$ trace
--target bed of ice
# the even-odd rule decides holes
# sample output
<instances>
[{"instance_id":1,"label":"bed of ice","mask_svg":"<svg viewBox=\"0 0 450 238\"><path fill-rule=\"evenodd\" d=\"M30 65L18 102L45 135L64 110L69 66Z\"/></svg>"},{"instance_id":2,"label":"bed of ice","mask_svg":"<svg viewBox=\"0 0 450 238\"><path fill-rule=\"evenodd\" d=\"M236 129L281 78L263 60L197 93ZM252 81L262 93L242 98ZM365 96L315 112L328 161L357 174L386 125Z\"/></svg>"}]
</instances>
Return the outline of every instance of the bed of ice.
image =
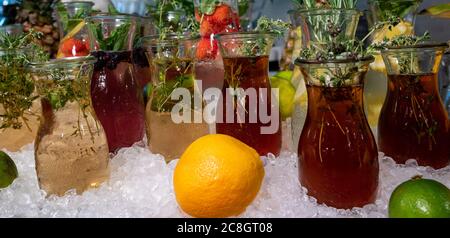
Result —
<instances>
[{"instance_id":1,"label":"bed of ice","mask_svg":"<svg viewBox=\"0 0 450 238\"><path fill-rule=\"evenodd\" d=\"M81 196L70 193L63 197L54 197L46 198L45 193L39 190L35 171L33 145L29 145L16 153L9 153L17 165L19 172L19 176L9 188L0 190L0 217L142 217L146 218L159 217L185 217L178 207L174 195L172 184L172 174L177 162L175 160L167 166L162 156L151 154L148 149L137 145L133 147L121 150L111 162L112 173L109 182L97 189L87 191ZM390 195L394 188L401 183L416 175L421 175L426 178L432 178L450 186L450 166L435 172L432 168L418 167L414 160L404 165L396 165L393 160L380 154L380 186L378 198L375 204L351 210L339 210L317 204L313 198L307 196L305 191L298 182L297 158L295 154L284 152L279 158L263 157L265 163L266 175L262 188L257 198L242 216L262 218L271 217L371 217L378 218L385 217L387 213L387 203Z\"/></svg>"}]
</instances>

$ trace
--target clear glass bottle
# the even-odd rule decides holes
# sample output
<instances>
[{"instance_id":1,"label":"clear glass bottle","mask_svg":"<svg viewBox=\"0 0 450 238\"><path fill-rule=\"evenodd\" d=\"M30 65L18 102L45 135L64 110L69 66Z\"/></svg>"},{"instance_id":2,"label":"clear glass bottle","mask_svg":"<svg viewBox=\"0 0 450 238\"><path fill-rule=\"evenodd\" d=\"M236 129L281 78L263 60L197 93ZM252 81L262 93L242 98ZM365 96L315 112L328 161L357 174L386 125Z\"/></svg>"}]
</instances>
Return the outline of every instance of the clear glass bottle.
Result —
<instances>
[{"instance_id":1,"label":"clear glass bottle","mask_svg":"<svg viewBox=\"0 0 450 238\"><path fill-rule=\"evenodd\" d=\"M101 124L98 120L92 107L90 93L90 82L95 61L94 57L77 57L56 60L45 63L34 63L29 66L32 76L36 83L37 92L41 98L42 108L41 122L35 144L35 151L36 169L40 187L50 195L63 195L70 190L75 190L80 194L87 189L98 186L109 178L109 152L106 135Z\"/></svg>"},{"instance_id":2,"label":"clear glass bottle","mask_svg":"<svg viewBox=\"0 0 450 238\"><path fill-rule=\"evenodd\" d=\"M225 75L224 84L222 91L222 99L218 107L216 125L217 133L228 135L240 140L253 148L262 156L271 153L278 156L280 152L282 144L280 112L272 100L269 76L269 56L274 39L274 35L261 33L251 33L240 32L238 33L223 33L217 35L224 62ZM265 113L272 118L268 122L261 116ZM243 91L250 90L244 97L239 93L242 88ZM255 94L250 93L255 89ZM262 128L268 128L267 132ZM232 121L228 120L232 117Z\"/></svg>"},{"instance_id":3,"label":"clear glass bottle","mask_svg":"<svg viewBox=\"0 0 450 238\"><path fill-rule=\"evenodd\" d=\"M208 125L203 120L203 104L194 78L194 57L198 38L188 36L168 35L163 40L157 35L143 38L142 43L147 50L148 57L151 63L152 80L151 85L151 92L146 109L147 134L149 147L152 152L162 154L165 158L167 162L180 158L189 145L202 136L207 135L209 130ZM182 102L181 100L173 100L172 95L175 90L186 89L190 96L187 100L191 105L185 105L183 112L189 114L187 117L188 121L179 122L175 122L173 115L179 112L175 107ZM200 103L196 104L195 99L200 99ZM187 99L182 98L183 103ZM196 121L196 117L200 119Z\"/></svg>"},{"instance_id":4,"label":"clear glass bottle","mask_svg":"<svg viewBox=\"0 0 450 238\"><path fill-rule=\"evenodd\" d=\"M438 74L443 53L448 48L447 44L425 44L406 47L391 48L382 52L388 75L388 93L380 115L378 133L378 139L380 150L388 156L393 158L398 163L404 163L410 159L415 159L422 166L430 166L436 169L443 168L450 164L450 122L439 93L438 86Z\"/></svg>"},{"instance_id":5,"label":"clear glass bottle","mask_svg":"<svg viewBox=\"0 0 450 238\"><path fill-rule=\"evenodd\" d=\"M60 32L60 42L57 55L57 58L84 56L89 55L90 49L90 44L88 40L88 33L84 19L92 14L94 3L90 1L75 1L73 2L58 3L56 7L56 13L58 25Z\"/></svg>"},{"instance_id":6,"label":"clear glass bottle","mask_svg":"<svg viewBox=\"0 0 450 238\"><path fill-rule=\"evenodd\" d=\"M379 166L377 146L364 112L363 99L364 77L373 58L367 58L359 60L340 60L324 62L296 60L301 69L306 81L308 97L308 111L305 124L302 131L298 148L299 162L299 174L301 184L308 189L308 194L316 198L318 202L340 209L349 209L355 207L361 207L374 202L377 194Z\"/></svg>"},{"instance_id":7,"label":"clear glass bottle","mask_svg":"<svg viewBox=\"0 0 450 238\"><path fill-rule=\"evenodd\" d=\"M142 89L138 82L132 61L132 54L138 18L130 16L120 15L112 16L103 15L87 18L87 22L89 27L91 48L94 50L90 53L97 59L94 70L91 87L91 91L93 106L107 134L110 152L114 153L118 150L125 147L129 147L138 142L142 141L145 133L145 108L143 98Z\"/></svg>"}]
</instances>

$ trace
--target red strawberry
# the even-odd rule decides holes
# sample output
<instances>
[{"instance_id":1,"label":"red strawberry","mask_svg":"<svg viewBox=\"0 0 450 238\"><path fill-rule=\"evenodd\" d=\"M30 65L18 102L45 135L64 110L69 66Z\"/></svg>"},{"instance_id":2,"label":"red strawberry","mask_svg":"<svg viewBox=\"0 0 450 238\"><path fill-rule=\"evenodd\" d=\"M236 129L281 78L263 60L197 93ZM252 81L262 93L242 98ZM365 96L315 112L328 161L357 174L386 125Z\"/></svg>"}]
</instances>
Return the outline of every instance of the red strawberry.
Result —
<instances>
[{"instance_id":1,"label":"red strawberry","mask_svg":"<svg viewBox=\"0 0 450 238\"><path fill-rule=\"evenodd\" d=\"M216 40L212 40L212 41L208 38L202 38L202 39L198 44L197 49L197 53L196 55L199 60L211 59L215 59L216 56L218 52L218 41Z\"/></svg>"},{"instance_id":2,"label":"red strawberry","mask_svg":"<svg viewBox=\"0 0 450 238\"><path fill-rule=\"evenodd\" d=\"M89 53L84 43L77 39L71 38L61 43L60 50L65 57L84 56L88 55Z\"/></svg>"},{"instance_id":3,"label":"red strawberry","mask_svg":"<svg viewBox=\"0 0 450 238\"><path fill-rule=\"evenodd\" d=\"M215 11L214 12L208 19L211 23L225 27L225 26L233 23L233 12L231 8L227 5L226 4L222 4L222 5L216 7Z\"/></svg>"},{"instance_id":4,"label":"red strawberry","mask_svg":"<svg viewBox=\"0 0 450 238\"><path fill-rule=\"evenodd\" d=\"M83 39L83 42L87 51L90 51L90 43L87 39Z\"/></svg>"},{"instance_id":5,"label":"red strawberry","mask_svg":"<svg viewBox=\"0 0 450 238\"><path fill-rule=\"evenodd\" d=\"M199 13L198 9L196 9L195 12L195 18L197 22L201 22L202 18L202 14Z\"/></svg>"},{"instance_id":6,"label":"red strawberry","mask_svg":"<svg viewBox=\"0 0 450 238\"><path fill-rule=\"evenodd\" d=\"M212 34L216 34L224 31L225 29L224 27L217 25L214 24L206 20L205 20L201 23L200 28L200 35L204 37L208 37Z\"/></svg>"},{"instance_id":7,"label":"red strawberry","mask_svg":"<svg viewBox=\"0 0 450 238\"><path fill-rule=\"evenodd\" d=\"M233 28L237 31L239 31L241 28L240 22L240 18L238 13L233 13Z\"/></svg>"}]
</instances>

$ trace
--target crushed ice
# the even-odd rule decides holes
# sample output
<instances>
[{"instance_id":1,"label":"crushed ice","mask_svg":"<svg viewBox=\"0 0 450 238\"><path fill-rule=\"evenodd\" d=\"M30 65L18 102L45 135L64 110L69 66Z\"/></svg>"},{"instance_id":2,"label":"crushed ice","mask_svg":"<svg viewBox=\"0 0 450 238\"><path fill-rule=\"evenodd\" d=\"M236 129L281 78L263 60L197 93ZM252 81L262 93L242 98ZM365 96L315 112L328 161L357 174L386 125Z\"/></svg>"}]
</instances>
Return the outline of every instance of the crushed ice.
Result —
<instances>
[{"instance_id":1,"label":"crushed ice","mask_svg":"<svg viewBox=\"0 0 450 238\"><path fill-rule=\"evenodd\" d=\"M185 217L177 205L172 186L172 176L176 161L167 165L162 156L152 154L145 148L137 146L121 150L111 162L111 176L110 181L97 189L90 190L79 196L69 192L66 196L45 198L45 193L39 190L35 171L33 146L29 145L16 153L8 153L14 159L19 171L19 178L8 188L0 190L0 217ZM241 217L364 217L385 217L387 213L387 204L390 194L396 186L416 175L437 180L450 187L450 166L437 171L430 168L418 167L415 161L410 161L405 165L396 165L393 160L380 154L380 185L378 198L376 202L363 208L356 208L352 210L339 210L317 204L314 198L308 197L298 181L297 158L295 154L284 152L278 159L271 155L263 158L266 170L266 176L261 190L258 197Z\"/></svg>"}]
</instances>

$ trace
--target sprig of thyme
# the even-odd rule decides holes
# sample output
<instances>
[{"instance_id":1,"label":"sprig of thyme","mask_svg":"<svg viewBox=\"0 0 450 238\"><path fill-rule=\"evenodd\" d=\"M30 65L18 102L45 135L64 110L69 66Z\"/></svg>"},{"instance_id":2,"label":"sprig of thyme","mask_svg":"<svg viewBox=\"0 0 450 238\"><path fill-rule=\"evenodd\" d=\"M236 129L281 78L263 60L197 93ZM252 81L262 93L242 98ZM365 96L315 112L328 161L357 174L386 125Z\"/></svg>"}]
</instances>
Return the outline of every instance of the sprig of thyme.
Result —
<instances>
[{"instance_id":1,"label":"sprig of thyme","mask_svg":"<svg viewBox=\"0 0 450 238\"><path fill-rule=\"evenodd\" d=\"M390 17L387 21L378 23L372 27L368 34L361 40L355 39L351 39L337 32L333 25L328 26L327 33L328 31L331 39L328 44L317 46L313 41L310 46L302 50L299 58L303 60L309 60L321 62L331 60L344 60L346 59L355 60L367 57L376 53L379 48L375 45L372 44L366 47L366 42L370 37L373 34L378 30L386 26L390 29L400 23L400 19L397 17Z\"/></svg>"},{"instance_id":2,"label":"sprig of thyme","mask_svg":"<svg viewBox=\"0 0 450 238\"><path fill-rule=\"evenodd\" d=\"M148 9L151 16L152 16L161 39L165 39L169 35L177 34L178 35L182 35L188 32L198 32L200 26L199 25L195 18L194 9L194 5L192 1L186 0L158 0L154 5L148 5ZM168 19L170 14L175 14L178 12L184 13L177 16L181 18L173 16Z\"/></svg>"},{"instance_id":3,"label":"sprig of thyme","mask_svg":"<svg viewBox=\"0 0 450 238\"><path fill-rule=\"evenodd\" d=\"M291 27L291 24L285 22L281 20L276 20L263 16L257 21L257 26L254 31L260 33L265 33L272 34L278 38L283 36L287 30ZM244 55L252 56L256 56L265 54L267 50L267 47L270 47L265 36L260 36L257 40L253 42L249 41L243 43L242 47L242 51Z\"/></svg>"},{"instance_id":4,"label":"sprig of thyme","mask_svg":"<svg viewBox=\"0 0 450 238\"><path fill-rule=\"evenodd\" d=\"M22 128L24 122L29 129L27 123L27 112L31 107L33 102L37 97L33 96L34 88L34 83L29 76L25 69L25 65L33 61L44 61L48 59L48 55L36 42L43 34L31 30L28 34L12 35L5 33L0 33L0 105L3 109L3 112L0 112L0 129L5 129L9 128L18 129Z\"/></svg>"},{"instance_id":5,"label":"sprig of thyme","mask_svg":"<svg viewBox=\"0 0 450 238\"><path fill-rule=\"evenodd\" d=\"M389 40L388 38L384 38L383 41L380 42L373 45L375 49L381 50L393 47L409 46L413 46L419 44L419 43L427 41L431 39L429 32L425 32L424 34L419 36L415 35L403 35L397 36Z\"/></svg>"}]
</instances>

